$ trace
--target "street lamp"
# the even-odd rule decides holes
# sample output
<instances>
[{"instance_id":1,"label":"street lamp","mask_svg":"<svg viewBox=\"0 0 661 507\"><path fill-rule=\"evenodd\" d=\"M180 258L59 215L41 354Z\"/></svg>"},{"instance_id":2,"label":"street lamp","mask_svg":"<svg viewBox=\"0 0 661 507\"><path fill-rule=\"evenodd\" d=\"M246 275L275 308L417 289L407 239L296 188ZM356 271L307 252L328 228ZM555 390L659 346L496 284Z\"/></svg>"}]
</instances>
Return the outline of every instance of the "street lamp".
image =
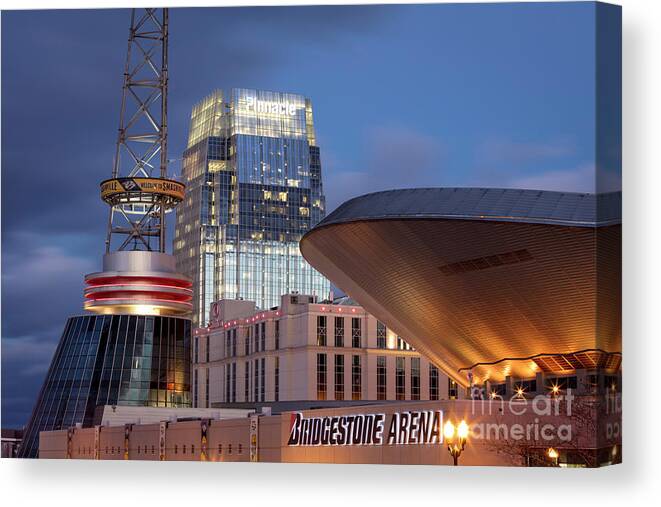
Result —
<instances>
[{"instance_id":1,"label":"street lamp","mask_svg":"<svg viewBox=\"0 0 661 507\"><path fill-rule=\"evenodd\" d=\"M546 453L548 457L552 460L555 466L558 466L558 462L559 454L557 450L552 447L551 447L549 448L548 448Z\"/></svg>"},{"instance_id":2,"label":"street lamp","mask_svg":"<svg viewBox=\"0 0 661 507\"><path fill-rule=\"evenodd\" d=\"M454 466L458 466L458 460L461 453L464 450L469 432L469 428L466 422L463 419L456 427L449 419L444 426L444 435L448 450L453 459Z\"/></svg>"}]
</instances>

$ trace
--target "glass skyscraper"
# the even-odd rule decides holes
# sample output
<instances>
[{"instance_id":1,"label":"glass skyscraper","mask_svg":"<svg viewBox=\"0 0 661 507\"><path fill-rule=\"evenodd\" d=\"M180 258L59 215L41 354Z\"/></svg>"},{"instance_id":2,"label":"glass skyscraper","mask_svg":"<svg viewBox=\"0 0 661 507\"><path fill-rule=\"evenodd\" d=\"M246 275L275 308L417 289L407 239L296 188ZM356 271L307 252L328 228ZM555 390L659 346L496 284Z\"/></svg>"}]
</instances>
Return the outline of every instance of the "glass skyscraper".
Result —
<instances>
[{"instance_id":1,"label":"glass skyscraper","mask_svg":"<svg viewBox=\"0 0 661 507\"><path fill-rule=\"evenodd\" d=\"M174 317L130 315L87 315L69 318L47 374L32 415L26 429L19 457L37 457L40 431L64 429L79 423L88 428L93 423L96 406L111 405L165 407L190 407L190 319Z\"/></svg>"},{"instance_id":2,"label":"glass skyscraper","mask_svg":"<svg viewBox=\"0 0 661 507\"><path fill-rule=\"evenodd\" d=\"M211 302L221 299L243 299L255 301L260 309L267 309L278 305L282 294L295 291L325 297L330 289L330 283L303 259L298 246L301 236L325 216L325 200L323 192L320 155L315 136L311 101L302 95L245 89L234 89L227 95L221 91L216 91L193 107L188 142L183 161L183 180L186 185L186 198L178 207L174 245L178 271L193 280L193 324L204 325L208 322Z\"/></svg>"}]
</instances>

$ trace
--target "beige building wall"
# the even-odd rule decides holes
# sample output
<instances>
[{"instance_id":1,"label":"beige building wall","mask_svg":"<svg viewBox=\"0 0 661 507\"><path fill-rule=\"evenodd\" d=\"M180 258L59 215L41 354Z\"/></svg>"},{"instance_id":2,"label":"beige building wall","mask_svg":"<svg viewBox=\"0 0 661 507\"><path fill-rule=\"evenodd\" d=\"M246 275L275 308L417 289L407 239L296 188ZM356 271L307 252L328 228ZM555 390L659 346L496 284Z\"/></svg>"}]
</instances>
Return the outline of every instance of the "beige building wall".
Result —
<instances>
[{"instance_id":1,"label":"beige building wall","mask_svg":"<svg viewBox=\"0 0 661 507\"><path fill-rule=\"evenodd\" d=\"M384 428L389 428L393 415L422 411L442 411L442 423L451 421L455 424L464 419L469 425L470 432L466 446L460 456L460 465L498 465L521 466L526 464L526 453L539 452L544 460L545 451L551 446L562 452L578 453L602 451L599 464L621 461L621 432L613 433L612 428L620 422L620 412L590 413L584 411L585 407L594 405L594 398L572 402L575 413L570 417L564 408L567 399L558 400L559 413L555 413L555 406L521 399L512 405L507 401L499 402L461 400L357 406L302 411L303 418L365 414L385 414ZM86 428L42 432L40 436L40 458L94 459L95 438L98 438L98 459L123 459L158 460L161 428L164 436L165 460L188 461L250 461L251 417L237 419L182 421L157 424ZM429 464L452 465L446 442L420 443L387 443L385 431L383 443L375 445L288 445L294 412L271 416L257 416L256 461L269 462L409 464ZM571 425L574 432L570 442L560 439L566 425ZM598 422L595 426L582 426L587 418ZM548 425L550 439L543 438L543 428ZM553 407L552 411L544 413L545 407Z\"/></svg>"},{"instance_id":2,"label":"beige building wall","mask_svg":"<svg viewBox=\"0 0 661 507\"><path fill-rule=\"evenodd\" d=\"M344 400L352 400L352 363L354 355L360 357L361 377L360 400L377 400L377 357L387 357L386 400L396 400L396 357L404 358L405 400L412 400L412 358L420 359L420 400L430 400L430 363L390 330L386 329L383 348L378 343L378 321L361 307L348 304L311 303L313 296L283 295L280 307L274 310L257 312L252 304L244 304L237 311L234 306L228 310L225 305L236 301L220 301L212 315L218 316L208 328L195 329L193 349L193 395L194 407L211 407L223 404L261 402L261 366L264 359L265 375L264 402L276 402L275 373L279 363L279 385L277 401L317 400L317 354L326 354L327 362L326 385L326 400L335 400L335 356L344 356ZM438 400L449 399L448 377L438 369ZM318 346L317 318L326 317L326 346ZM344 347L335 346L336 317L344 320ZM352 347L352 319L360 319L360 347ZM258 390L255 399L255 359L259 373L257 378ZM228 397L227 388L228 368L230 373L230 392ZM265 332L264 349L261 338L262 324ZM232 342L236 332L236 355ZM246 356L246 340L250 346ZM248 372L246 399L246 368ZM298 299L299 303L293 303L292 298Z\"/></svg>"}]
</instances>

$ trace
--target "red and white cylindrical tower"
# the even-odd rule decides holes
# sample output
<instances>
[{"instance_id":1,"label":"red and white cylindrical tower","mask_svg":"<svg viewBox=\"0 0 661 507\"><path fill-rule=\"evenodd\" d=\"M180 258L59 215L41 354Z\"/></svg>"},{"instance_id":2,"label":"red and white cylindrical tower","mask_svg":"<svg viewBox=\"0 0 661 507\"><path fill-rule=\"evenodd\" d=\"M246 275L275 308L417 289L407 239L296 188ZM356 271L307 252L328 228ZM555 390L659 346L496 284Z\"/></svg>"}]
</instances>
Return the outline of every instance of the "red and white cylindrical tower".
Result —
<instances>
[{"instance_id":1,"label":"red and white cylindrical tower","mask_svg":"<svg viewBox=\"0 0 661 507\"><path fill-rule=\"evenodd\" d=\"M190 313L192 306L192 285L189 279L177 273L175 269L175 260L173 256L159 252L137 251L121 251L104 255L102 272L89 274L85 277L84 302L85 310L102 314L177 315L184 315Z\"/></svg>"}]
</instances>

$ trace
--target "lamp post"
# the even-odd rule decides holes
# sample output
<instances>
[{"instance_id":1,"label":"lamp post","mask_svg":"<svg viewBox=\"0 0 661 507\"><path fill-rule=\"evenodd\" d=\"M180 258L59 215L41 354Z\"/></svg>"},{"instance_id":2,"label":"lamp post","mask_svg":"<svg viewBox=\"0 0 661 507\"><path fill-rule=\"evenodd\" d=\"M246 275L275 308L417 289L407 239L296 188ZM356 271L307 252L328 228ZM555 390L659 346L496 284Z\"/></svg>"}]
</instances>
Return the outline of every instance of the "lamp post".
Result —
<instances>
[{"instance_id":1,"label":"lamp post","mask_svg":"<svg viewBox=\"0 0 661 507\"><path fill-rule=\"evenodd\" d=\"M552 447L548 448L546 453L549 459L551 459L554 464L554 466L558 467L558 462L559 454L558 452L555 448Z\"/></svg>"},{"instance_id":2,"label":"lamp post","mask_svg":"<svg viewBox=\"0 0 661 507\"><path fill-rule=\"evenodd\" d=\"M456 427L449 419L444 426L444 436L448 450L453 459L454 466L458 465L459 457L466 445L469 432L469 428L466 422L463 419Z\"/></svg>"}]
</instances>

